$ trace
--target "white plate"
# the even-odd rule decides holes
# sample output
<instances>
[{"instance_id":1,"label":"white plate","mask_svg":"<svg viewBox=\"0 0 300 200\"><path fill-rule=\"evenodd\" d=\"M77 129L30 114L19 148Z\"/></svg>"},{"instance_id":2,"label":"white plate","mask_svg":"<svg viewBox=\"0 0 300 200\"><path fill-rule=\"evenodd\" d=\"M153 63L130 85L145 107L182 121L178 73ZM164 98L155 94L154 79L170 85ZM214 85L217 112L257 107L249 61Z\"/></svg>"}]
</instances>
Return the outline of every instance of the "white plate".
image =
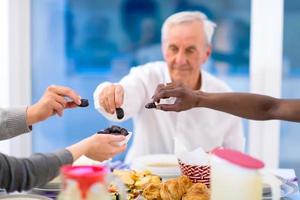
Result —
<instances>
[{"instance_id":1,"label":"white plate","mask_svg":"<svg viewBox=\"0 0 300 200\"><path fill-rule=\"evenodd\" d=\"M131 167L130 168L138 171L149 170L154 174L161 176L163 178L167 178L180 176L181 174L177 159L177 157L173 154L153 154L151 155L147 155L136 158L132 163Z\"/></svg>"},{"instance_id":2,"label":"white plate","mask_svg":"<svg viewBox=\"0 0 300 200\"><path fill-rule=\"evenodd\" d=\"M46 191L47 194L47 192L58 193L61 191L61 180L59 176L55 178L46 184L42 186L37 187L32 189L32 193L35 194L43 195Z\"/></svg>"},{"instance_id":3,"label":"white plate","mask_svg":"<svg viewBox=\"0 0 300 200\"><path fill-rule=\"evenodd\" d=\"M298 186L298 185L292 182L283 182L284 181L281 179L279 179L282 183L280 187L281 191L281 197L284 198L285 198L291 195L295 194L299 191ZM271 190L269 186L268 185L264 185L263 192L263 200L266 200L271 199Z\"/></svg>"},{"instance_id":4,"label":"white plate","mask_svg":"<svg viewBox=\"0 0 300 200\"><path fill-rule=\"evenodd\" d=\"M7 200L5 199L10 200L51 200L50 198L39 195L27 194L10 194L1 196L0 197L1 200Z\"/></svg>"},{"instance_id":5,"label":"white plate","mask_svg":"<svg viewBox=\"0 0 300 200\"><path fill-rule=\"evenodd\" d=\"M43 192L50 192L59 193L61 191L61 187L59 186L55 186L57 187L51 186L49 188L49 185L44 185L46 186L37 187L32 189L32 192L38 194L43 194Z\"/></svg>"}]
</instances>

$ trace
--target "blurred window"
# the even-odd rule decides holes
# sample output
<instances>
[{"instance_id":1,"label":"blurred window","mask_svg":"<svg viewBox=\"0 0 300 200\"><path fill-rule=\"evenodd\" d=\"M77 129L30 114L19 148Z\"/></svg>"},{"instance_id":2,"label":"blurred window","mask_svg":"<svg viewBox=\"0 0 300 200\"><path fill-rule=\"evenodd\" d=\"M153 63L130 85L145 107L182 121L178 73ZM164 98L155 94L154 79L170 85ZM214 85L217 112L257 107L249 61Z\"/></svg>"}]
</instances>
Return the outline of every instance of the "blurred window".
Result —
<instances>
[{"instance_id":1,"label":"blurred window","mask_svg":"<svg viewBox=\"0 0 300 200\"><path fill-rule=\"evenodd\" d=\"M284 29L283 58L282 90L282 98L300 98L300 93L299 89L300 81L300 58L299 54L300 42L300 25L299 21L300 17L300 1L286 0L284 7ZM300 138L300 128L299 123L287 122L281 122L280 152L280 167L287 168L294 168L298 177L300 174L300 161L299 156L300 148L299 144Z\"/></svg>"}]
</instances>

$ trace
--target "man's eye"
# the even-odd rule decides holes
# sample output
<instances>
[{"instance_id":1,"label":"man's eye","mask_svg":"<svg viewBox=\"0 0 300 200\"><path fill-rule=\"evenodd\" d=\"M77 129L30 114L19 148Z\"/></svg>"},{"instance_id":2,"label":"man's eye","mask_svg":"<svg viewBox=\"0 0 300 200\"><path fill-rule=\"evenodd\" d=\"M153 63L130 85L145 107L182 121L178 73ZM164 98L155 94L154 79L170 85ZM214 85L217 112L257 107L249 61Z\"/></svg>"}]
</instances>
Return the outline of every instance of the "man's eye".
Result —
<instances>
[{"instance_id":1,"label":"man's eye","mask_svg":"<svg viewBox=\"0 0 300 200\"><path fill-rule=\"evenodd\" d=\"M185 51L189 54L191 54L195 52L195 49L191 48L193 49L188 49Z\"/></svg>"},{"instance_id":2,"label":"man's eye","mask_svg":"<svg viewBox=\"0 0 300 200\"><path fill-rule=\"evenodd\" d=\"M168 49L173 52L174 52L174 53L178 51L178 48L172 46Z\"/></svg>"}]
</instances>

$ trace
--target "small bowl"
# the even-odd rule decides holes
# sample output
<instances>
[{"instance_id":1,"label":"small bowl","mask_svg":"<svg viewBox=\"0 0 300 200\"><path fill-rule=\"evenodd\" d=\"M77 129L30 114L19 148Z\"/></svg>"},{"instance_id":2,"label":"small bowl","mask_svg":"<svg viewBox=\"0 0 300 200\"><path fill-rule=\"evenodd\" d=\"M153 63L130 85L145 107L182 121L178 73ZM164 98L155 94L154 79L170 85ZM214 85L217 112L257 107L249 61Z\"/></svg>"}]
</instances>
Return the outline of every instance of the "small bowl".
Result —
<instances>
[{"instance_id":1,"label":"small bowl","mask_svg":"<svg viewBox=\"0 0 300 200\"><path fill-rule=\"evenodd\" d=\"M132 135L132 132L128 131L128 135L124 137L126 137L125 140L122 141L117 143L119 145L117 146L122 146L126 144L127 144L130 139Z\"/></svg>"},{"instance_id":2,"label":"small bowl","mask_svg":"<svg viewBox=\"0 0 300 200\"><path fill-rule=\"evenodd\" d=\"M185 175L190 178L190 180L194 183L201 183L206 184L207 187L210 187L210 166L208 165L198 166L200 165L191 165L184 163L179 159L178 160L179 166L182 174Z\"/></svg>"},{"instance_id":3,"label":"small bowl","mask_svg":"<svg viewBox=\"0 0 300 200\"><path fill-rule=\"evenodd\" d=\"M164 179L174 178L178 176L180 176L180 170L178 164L177 157L173 154L152 154L150 155L145 155L138 157L133 160L130 168L137 171L141 171L148 170L152 172L154 174L159 176Z\"/></svg>"}]
</instances>

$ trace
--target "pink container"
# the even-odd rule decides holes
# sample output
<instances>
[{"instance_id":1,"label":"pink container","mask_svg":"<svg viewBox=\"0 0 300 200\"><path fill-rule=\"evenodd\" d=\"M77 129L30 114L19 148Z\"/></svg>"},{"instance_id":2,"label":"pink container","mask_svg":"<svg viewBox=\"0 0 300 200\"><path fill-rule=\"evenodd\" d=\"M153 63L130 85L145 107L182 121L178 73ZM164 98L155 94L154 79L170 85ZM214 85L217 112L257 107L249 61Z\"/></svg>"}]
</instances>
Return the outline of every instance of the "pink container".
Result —
<instances>
[{"instance_id":1,"label":"pink container","mask_svg":"<svg viewBox=\"0 0 300 200\"><path fill-rule=\"evenodd\" d=\"M64 191L68 186L66 181L71 180L76 181L78 185L81 193L81 198L85 200L90 189L93 184L98 183L103 184L104 187L105 185L105 178L109 171L107 167L103 166L64 166L61 168L61 172L63 183L63 187Z\"/></svg>"}]
</instances>

